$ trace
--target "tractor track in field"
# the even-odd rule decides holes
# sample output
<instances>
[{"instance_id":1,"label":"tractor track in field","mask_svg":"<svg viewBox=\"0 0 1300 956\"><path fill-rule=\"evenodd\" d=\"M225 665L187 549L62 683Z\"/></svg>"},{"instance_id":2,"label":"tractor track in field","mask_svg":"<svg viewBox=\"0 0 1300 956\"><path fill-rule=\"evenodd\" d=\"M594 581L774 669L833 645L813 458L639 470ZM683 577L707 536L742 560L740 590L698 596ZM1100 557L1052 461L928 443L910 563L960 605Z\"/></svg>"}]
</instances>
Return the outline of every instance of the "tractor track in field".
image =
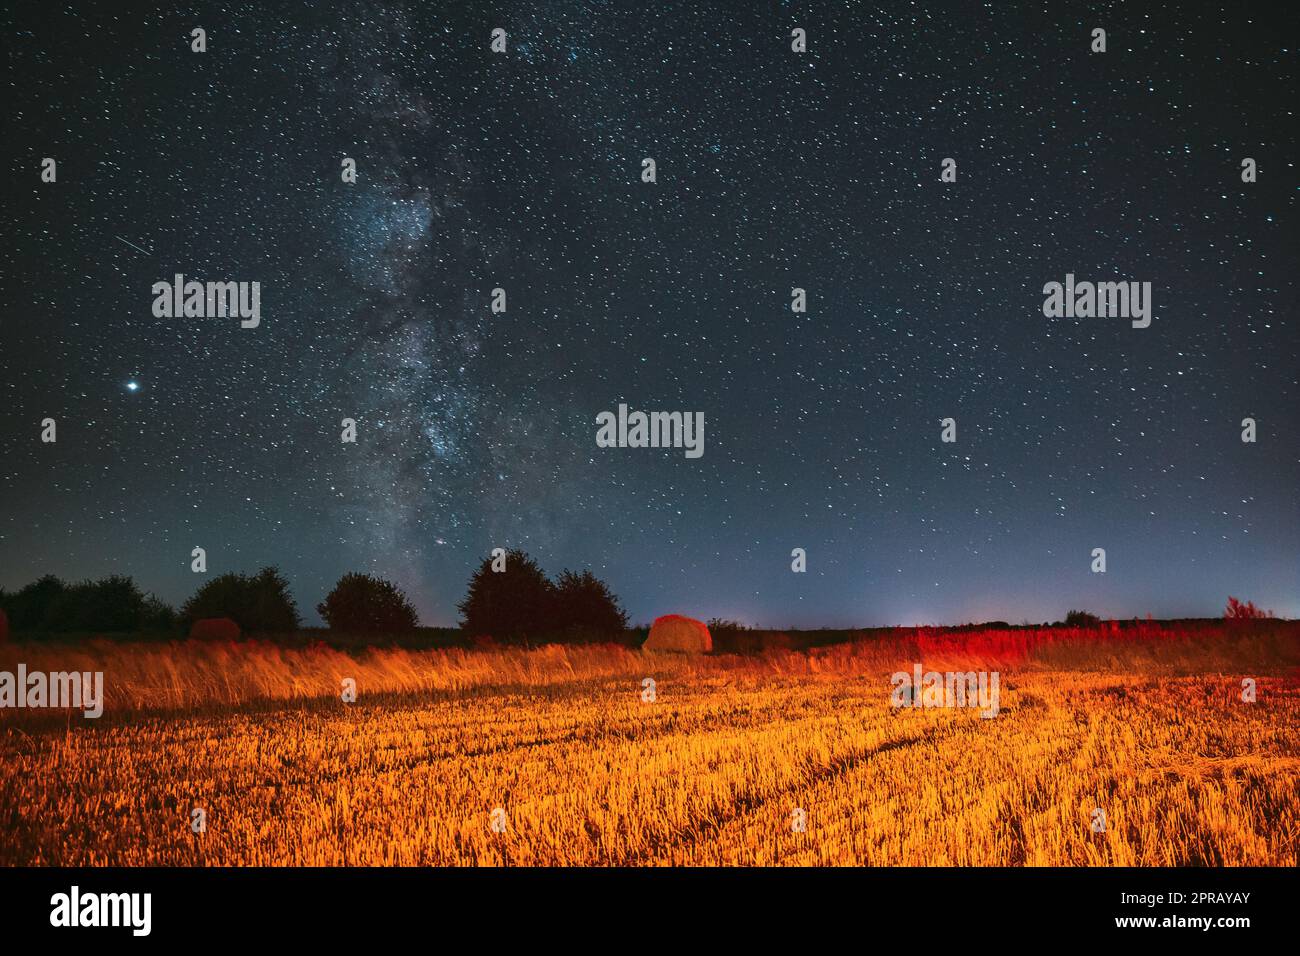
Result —
<instances>
[{"instance_id":1,"label":"tractor track in field","mask_svg":"<svg viewBox=\"0 0 1300 956\"><path fill-rule=\"evenodd\" d=\"M939 733L933 732L938 728L930 728L931 732L914 734L837 757L809 777L805 777L760 796L750 794L738 795L734 798L728 811L702 821L696 828L682 832L677 839L658 844L626 862L631 865L640 865L662 859L675 850L685 850L711 842L727 827L758 814L775 801L846 776L882 754L926 743L937 742L958 732L954 729L946 729Z\"/></svg>"}]
</instances>

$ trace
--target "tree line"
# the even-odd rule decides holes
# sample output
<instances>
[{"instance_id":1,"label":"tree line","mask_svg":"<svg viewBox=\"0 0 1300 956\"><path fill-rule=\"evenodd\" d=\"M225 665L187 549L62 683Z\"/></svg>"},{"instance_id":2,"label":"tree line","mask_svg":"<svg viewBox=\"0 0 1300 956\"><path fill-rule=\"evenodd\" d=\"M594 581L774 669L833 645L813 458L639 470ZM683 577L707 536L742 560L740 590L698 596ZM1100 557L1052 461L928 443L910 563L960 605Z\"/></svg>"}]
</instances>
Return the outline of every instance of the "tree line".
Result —
<instances>
[{"instance_id":1,"label":"tree line","mask_svg":"<svg viewBox=\"0 0 1300 956\"><path fill-rule=\"evenodd\" d=\"M0 605L13 631L36 634L89 633L117 636L143 633L179 635L204 618L230 618L247 634L291 634L302 628L302 618L286 577L272 565L252 574L230 572L207 579L179 609L140 589L130 576L115 575L71 584L48 574L12 593L0 588ZM628 628L628 616L609 587L589 571L564 571L552 581L525 551L509 551L484 560L471 576L465 598L458 606L461 628L469 636L505 643L572 642L610 640ZM330 630L359 635L395 635L412 632L420 626L417 611L402 589L386 579L359 572L344 574L315 608Z\"/></svg>"}]
</instances>

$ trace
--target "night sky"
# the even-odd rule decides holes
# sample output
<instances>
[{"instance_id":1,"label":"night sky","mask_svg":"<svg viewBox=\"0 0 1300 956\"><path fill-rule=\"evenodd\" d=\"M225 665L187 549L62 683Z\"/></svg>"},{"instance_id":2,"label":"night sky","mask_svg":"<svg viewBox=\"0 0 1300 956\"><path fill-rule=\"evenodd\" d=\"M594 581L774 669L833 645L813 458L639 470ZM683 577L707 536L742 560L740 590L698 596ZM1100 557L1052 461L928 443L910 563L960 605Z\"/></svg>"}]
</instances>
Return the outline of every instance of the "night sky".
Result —
<instances>
[{"instance_id":1,"label":"night sky","mask_svg":"<svg viewBox=\"0 0 1300 956\"><path fill-rule=\"evenodd\" d=\"M610 3L341 4L327 12L249 3L124 13L118 4L30 4L3 11L3 232L0 248L0 585L13 589L48 571L73 580L121 572L175 604L199 586L189 553L204 546L210 574L280 565L307 617L340 573L367 570L403 585L428 624L452 624L472 569L495 547L524 548L549 572L589 567L616 591L636 623L670 611L776 627L1055 620L1076 606L1106 616L1217 616L1231 593L1287 616L1300 616L1300 334L1297 330L1296 14L1254 12L1254 3L1150 5ZM243 330L237 318L155 318L151 286L179 274L196 280L261 282L261 326ZM669 449L596 447L596 415L625 403L635 410L703 412L704 456ZM1152 282L1153 320L1145 330L1122 318L1045 318L1043 286L1075 279ZM342 418L357 419L358 442L340 442ZM1090 53L1092 28L1107 30L1107 53ZM791 573L794 547L807 549L808 573ZM792 288L807 289L807 314L791 311ZM41 183L42 158L57 159L57 182ZM57 419L57 443L40 442L44 417ZM207 30L207 53L190 51L192 28ZM507 53L490 51L492 28L507 30ZM939 441L944 417L957 419L957 442ZM491 313L492 288L507 290L507 312ZM1258 420L1257 443L1240 441L1246 416ZM940 182L943 158L957 160L957 182ZM341 181L342 158L357 160L357 183ZM1258 182L1242 183L1244 157L1258 161ZM791 51L793 28L807 30L808 52ZM1095 547L1106 548L1107 573L1090 571ZM657 183L642 183L643 158L656 160Z\"/></svg>"}]
</instances>

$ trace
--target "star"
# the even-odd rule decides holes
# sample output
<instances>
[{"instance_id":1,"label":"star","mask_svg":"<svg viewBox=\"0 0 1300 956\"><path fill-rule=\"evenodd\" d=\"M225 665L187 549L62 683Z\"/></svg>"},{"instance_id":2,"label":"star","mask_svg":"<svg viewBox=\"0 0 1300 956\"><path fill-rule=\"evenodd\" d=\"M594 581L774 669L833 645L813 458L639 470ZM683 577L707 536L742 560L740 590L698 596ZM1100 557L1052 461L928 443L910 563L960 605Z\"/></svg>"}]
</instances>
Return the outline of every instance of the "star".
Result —
<instances>
[{"instance_id":1,"label":"star","mask_svg":"<svg viewBox=\"0 0 1300 956\"><path fill-rule=\"evenodd\" d=\"M10 203L7 263L33 277L27 327L0 320L0 449L21 448L0 484L40 490L33 509L0 509L0 544L24 535L23 562L0 561L0 586L16 590L48 571L77 581L109 559L174 605L197 588L182 539L221 549L228 571L278 564L308 610L344 570L375 568L405 587L427 624L455 625L468 576L492 547L520 545L549 571L597 569L637 620L678 609L704 619L743 606L751 624L860 627L913 621L1057 620L1073 605L1102 615L1220 615L1230 588L1281 613L1294 613L1295 460L1294 203L1284 139L1259 141L1287 112L1292 69L1270 26L1212 9L1146 16L1142 59L1118 48L1089 53L1092 26L1063 18L1027 49L1014 15L990 4L981 36L936 19L914 45L917 14L882 13L870 27L871 58L853 55L854 28L808 9L776 30L762 4L728 19L724 41L649 4L625 4L613 20L536 8L514 25L482 3L458 26L431 9L296 17L309 42L289 50L277 14L239 16L242 71L106 11L77 28L107 41L84 49L31 4L10 30L24 37L6 93L31 140L59 160L57 182L32 165ZM1151 282L1150 329L1108 319L1044 316L1044 285L1072 275L1088 282ZM704 416L703 453L597 446L597 414L628 409ZM181 275L200 283L259 283L260 328L219 316L155 316L153 286ZM33 425L47 417L101 439L42 448ZM149 399L136 375L116 379L131 407L98 390L122 369L167 370ZM152 82L119 87L90 78L125 75L134 56L148 57ZM1249 60L1254 94L1238 103L1225 80ZM203 119L180 130L153 120L201 104ZM226 147L252 175L227 176L212 157ZM1221 61L1213 44L1228 29L1238 57ZM793 547L808 548L808 575L790 572ZM1088 570L1096 546L1121 573ZM508 30L506 54L487 48L495 26ZM1044 82L1039 55L1067 64ZM656 160L657 183L641 182L643 159ZM791 49L793 27L807 30L807 52ZM234 28L214 11L208 39ZM1245 158L1258 161L1258 181L1240 179ZM340 441L345 417L357 423L356 443ZM1242 441L1245 418L1259 421L1257 441ZM1085 123L1103 108L1124 123ZM184 467L148 467L159 453ZM75 96L76 116L53 107Z\"/></svg>"}]
</instances>

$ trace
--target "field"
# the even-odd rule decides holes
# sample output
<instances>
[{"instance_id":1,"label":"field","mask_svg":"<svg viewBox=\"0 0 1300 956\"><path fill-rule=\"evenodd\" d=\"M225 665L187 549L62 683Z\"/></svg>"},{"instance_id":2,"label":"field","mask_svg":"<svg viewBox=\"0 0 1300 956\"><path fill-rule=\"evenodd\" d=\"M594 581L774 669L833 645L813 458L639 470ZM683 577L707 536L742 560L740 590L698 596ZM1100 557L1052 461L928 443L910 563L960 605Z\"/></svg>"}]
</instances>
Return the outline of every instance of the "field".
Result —
<instances>
[{"instance_id":1,"label":"field","mask_svg":"<svg viewBox=\"0 0 1300 956\"><path fill-rule=\"evenodd\" d=\"M283 648L268 644L112 644L0 646L0 670L103 670L106 711L98 720L52 711L0 709L0 864L53 865L1081 865L1296 865L1300 834L1300 624L1270 622L1250 627L1145 626L1120 633L1058 630L948 633L919 631L819 648L701 657L656 655L613 645L471 650ZM890 675L918 663L928 670L997 670L1002 681L999 713L987 720L972 708L892 708ZM1242 701L1242 678L1256 681L1256 702ZM340 699L345 677L356 681L356 702ZM207 814L203 833L190 827L195 807ZM643 700L646 677L654 679L654 701Z\"/></svg>"}]
</instances>

